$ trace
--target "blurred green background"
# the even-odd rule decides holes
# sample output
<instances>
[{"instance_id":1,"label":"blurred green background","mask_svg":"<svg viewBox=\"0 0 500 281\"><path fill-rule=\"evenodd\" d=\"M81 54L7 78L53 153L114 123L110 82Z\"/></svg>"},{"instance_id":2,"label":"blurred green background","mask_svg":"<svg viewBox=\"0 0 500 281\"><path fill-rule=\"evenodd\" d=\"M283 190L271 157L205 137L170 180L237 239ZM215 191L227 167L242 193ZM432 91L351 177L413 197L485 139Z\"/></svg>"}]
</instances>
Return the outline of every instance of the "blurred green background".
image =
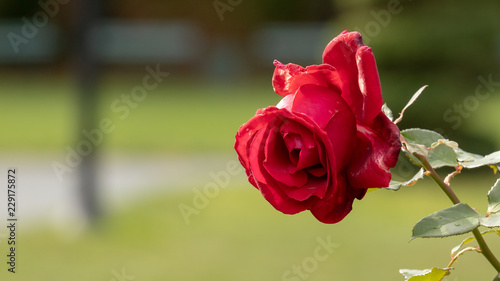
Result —
<instances>
[{"instance_id":1,"label":"blurred green background","mask_svg":"<svg viewBox=\"0 0 500 281\"><path fill-rule=\"evenodd\" d=\"M329 40L345 29L360 31L377 58L385 102L397 113L420 86L429 85L420 99L406 113L400 128L420 127L437 130L469 151L485 154L500 149L500 131L497 126L500 104L500 2L492 0L475 4L470 1L383 1L367 0L345 1L153 1L102 1L102 11L91 40L93 53L100 61L98 95L92 111L86 112L79 99L74 21L78 16L77 1L25 1L0 1L0 82L2 133L0 140L0 165L4 171L11 166L19 169L17 274L7 273L7 229L0 230L0 277L16 280L289 280L283 275L295 266L303 266L319 245L318 239L330 239L339 246L305 276L288 276L290 280L403 280L399 268L445 267L450 260L449 251L466 236L442 240L416 240L408 243L413 225L422 217L449 206L447 199L429 179L395 193L383 190L369 193L362 201L355 202L354 211L343 221L334 225L322 225L307 212L293 216L286 216L274 210L246 180L243 171L231 173L228 166L237 161L233 147L236 130L253 115L256 109L276 104L280 97L271 91L272 59L305 65L321 63L322 50ZM116 128L95 148L100 212L97 218L87 218L79 196L78 167L58 181L53 165L67 161L67 147L74 148L84 137L82 129L78 116L85 115L111 119ZM452 182L461 198L485 212L487 192L497 177L488 169L465 172ZM111 106L142 84L148 66L170 73L122 118ZM495 273L480 254L470 253L460 259L448 280L491 280ZM0 223L7 223L6 192L0 192ZM26 21L34 23L39 20L36 34L22 34ZM487 237L494 252L500 255L498 237ZM215 186L215 194L205 195L209 185ZM38 17L43 13L49 15L45 24ZM194 207L186 218L185 206ZM13 32L26 40L12 39Z\"/></svg>"}]
</instances>

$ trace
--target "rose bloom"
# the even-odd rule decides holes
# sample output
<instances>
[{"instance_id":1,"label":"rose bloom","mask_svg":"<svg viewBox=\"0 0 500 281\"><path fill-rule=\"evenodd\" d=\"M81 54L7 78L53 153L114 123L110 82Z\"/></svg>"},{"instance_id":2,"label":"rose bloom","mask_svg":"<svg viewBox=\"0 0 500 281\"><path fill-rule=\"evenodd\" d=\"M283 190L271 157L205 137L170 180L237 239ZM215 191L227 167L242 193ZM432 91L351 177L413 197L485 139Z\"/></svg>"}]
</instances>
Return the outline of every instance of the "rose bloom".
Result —
<instances>
[{"instance_id":1,"label":"rose bloom","mask_svg":"<svg viewBox=\"0 0 500 281\"><path fill-rule=\"evenodd\" d=\"M257 110L256 115L240 127L237 133L235 147L240 161L246 171L250 183L256 187L274 208L286 214L294 214L308 209L322 223L337 223L351 211L354 198L362 199L368 188L388 187L391 177L389 169L396 165L401 145L398 127L388 119L381 109L383 104L381 88L375 59L370 47L363 45L360 33L344 31L327 45L323 55L323 64L304 67L293 64L284 65L276 60L272 83L275 92L284 98L277 105Z\"/></svg>"}]
</instances>

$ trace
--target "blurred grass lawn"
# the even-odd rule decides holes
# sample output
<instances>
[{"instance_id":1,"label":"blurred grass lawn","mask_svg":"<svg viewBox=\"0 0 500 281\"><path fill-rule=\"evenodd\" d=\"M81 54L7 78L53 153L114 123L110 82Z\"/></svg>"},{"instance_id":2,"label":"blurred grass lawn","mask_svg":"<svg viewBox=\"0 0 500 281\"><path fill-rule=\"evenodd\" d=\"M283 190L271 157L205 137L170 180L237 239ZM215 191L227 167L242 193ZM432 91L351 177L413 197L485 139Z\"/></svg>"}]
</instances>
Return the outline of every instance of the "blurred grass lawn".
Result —
<instances>
[{"instance_id":1,"label":"blurred grass lawn","mask_svg":"<svg viewBox=\"0 0 500 281\"><path fill-rule=\"evenodd\" d=\"M125 94L129 95L134 87L141 84L142 77L112 77L105 80L101 88L100 117L110 117L117 127L112 133L105 136L104 149L114 148L122 150L196 152L209 150L214 151L226 151L231 150L235 133L238 127L254 114L256 109L276 104L281 98L272 92L271 82L269 78L226 83L215 83L185 80L171 75L153 91L149 92L145 100L137 104L137 108L131 110L129 116L123 120L118 119L119 114L112 111L110 107L113 101ZM56 79L39 76L30 77L30 81L26 81L24 76L2 77L2 102L0 102L0 116L4 120L3 127L6 133L0 140L0 150L54 150L64 151L64 146L73 144L76 140L75 136L83 137L78 130L75 116L77 111L74 84L67 79ZM462 104L465 93L458 94L454 99L457 89L449 89L445 86L457 84L445 79L436 85L430 86L415 105L406 112L405 119L400 125L404 127L408 124L419 124L418 120L427 118L433 112L433 118L430 126L441 126L448 133L454 134L466 132L480 138L488 140L496 149L500 149L500 130L491 130L492 120L499 120L500 95L495 91L487 101L481 102L475 111L466 113L471 117L462 118L463 125L456 130L449 128L451 124L443 123L440 112L453 108L453 103ZM395 74L387 74L383 76L385 100L396 114L422 84L413 80L403 80ZM446 108L435 108L435 100L441 100L446 97ZM427 110L427 114L421 114Z\"/></svg>"},{"instance_id":2,"label":"blurred grass lawn","mask_svg":"<svg viewBox=\"0 0 500 281\"><path fill-rule=\"evenodd\" d=\"M119 273L123 271L136 280L184 280L188 281L209 280L282 280L283 273L294 265L302 265L305 258L313 256L314 250L319 245L316 239L330 236L331 241L339 245L324 261L319 261L317 270L312 272L308 280L404 280L398 272L399 268L414 268L445 267L449 261L451 248L459 243L466 236L461 236L445 239L417 239L408 244L412 225L425 215L449 205L446 196L428 182L398 192L386 191L371 192L361 201L356 202L353 212L341 223L333 225L324 225L315 220L309 212L288 216L275 211L250 184L244 188L227 187L198 215L192 215L190 224L186 224L178 208L179 203L192 204L192 192L162 196L122 212L110 214L99 221L96 228L79 239L70 242L45 227L33 232L20 231L18 257L17 280L114 280L113 270ZM454 265L456 269L448 280L491 280L495 273L482 256L476 253L467 253ZM486 207L485 194L495 179L492 175L479 180L463 175L469 188L457 186L460 195L475 206ZM500 242L498 237L487 237L493 250L499 253ZM7 275L6 270L1 270L0 276Z\"/></svg>"},{"instance_id":3,"label":"blurred grass lawn","mask_svg":"<svg viewBox=\"0 0 500 281\"><path fill-rule=\"evenodd\" d=\"M147 97L144 101L138 102L136 109L130 109L130 114L123 121L118 118L120 114L112 111L111 104L123 94L130 95L131 89L142 84L142 77L110 78L104 81L100 91L102 97L100 103L100 117L108 117L112 119L116 127L112 133L105 136L104 149L108 148L128 150L132 149L156 151L162 150L182 152L231 149L237 128L254 114L256 109L278 103L280 96L272 94L272 89L268 78L265 84L261 81L230 84L226 86L208 82L194 82L169 76L158 88L148 93ZM42 77L33 77L31 82L17 81L15 77L4 83L2 91L4 95L0 107L1 116L12 121L3 123L8 134L0 140L0 149L64 150L65 145L71 145L76 141L74 137L78 132L76 117L77 112L74 85L67 80L56 81Z\"/></svg>"},{"instance_id":4,"label":"blurred grass lawn","mask_svg":"<svg viewBox=\"0 0 500 281\"><path fill-rule=\"evenodd\" d=\"M326 261L319 263L318 268L307 280L404 280L398 272L398 268L414 268L445 267L449 261L449 250L464 238L417 240L408 243L413 225L422 217L450 205L445 196L429 181L399 192L382 191L372 192L354 206L354 211L341 223L334 225L324 225L318 222L307 212L294 216L286 216L274 210L249 183L243 187L232 185L223 191L187 226L178 208L179 203L191 204L193 195L192 190L160 196L125 211L112 213L101 219L96 228L80 239L70 242L63 240L49 226L30 231L20 231L19 248L18 280L114 280L113 270L119 273L123 270L135 280L281 280L283 273L294 265L301 265L305 257L311 256L318 245L316 239L331 236L331 240L339 245ZM159 88L151 92L125 120L119 120L109 108L111 102L141 82L140 78L122 79L114 78L104 81L100 113L115 120L116 129L112 134L106 135L104 149L157 151L161 150L181 153L220 152L231 152L237 128L259 108L278 103L279 96L273 95L269 79L222 85L205 82L188 83L169 76ZM0 138L0 150L18 150L31 152L41 150L56 150L64 152L64 146L70 145L75 141L72 135L77 133L73 116L75 112L72 84L64 80L56 82L36 77L30 82L18 78L6 79L3 89L4 94L0 109L7 134ZM467 172L456 188L465 200L484 211L487 191L494 182L496 176ZM468 253L455 264L456 269L448 280L491 280L495 273L479 254ZM497 120L499 100L492 97L470 120ZM470 126L477 134L494 135L496 143L500 145L500 131L488 129L486 121L477 126ZM500 243L490 238L494 251L499 249ZM6 275L6 270L1 270L0 276Z\"/></svg>"}]
</instances>

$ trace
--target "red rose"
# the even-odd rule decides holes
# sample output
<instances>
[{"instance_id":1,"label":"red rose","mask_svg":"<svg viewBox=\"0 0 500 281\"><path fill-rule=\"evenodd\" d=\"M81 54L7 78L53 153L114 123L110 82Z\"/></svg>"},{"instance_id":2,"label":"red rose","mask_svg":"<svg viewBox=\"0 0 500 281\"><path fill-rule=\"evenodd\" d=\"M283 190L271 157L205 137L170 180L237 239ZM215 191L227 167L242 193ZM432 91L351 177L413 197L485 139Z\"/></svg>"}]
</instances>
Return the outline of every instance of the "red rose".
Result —
<instances>
[{"instance_id":1,"label":"red rose","mask_svg":"<svg viewBox=\"0 0 500 281\"><path fill-rule=\"evenodd\" d=\"M241 126L236 136L235 148L248 176L249 180L276 209L286 214L293 214L309 209L319 221L326 223L335 223L340 221L351 211L354 198L362 199L368 188L388 187L391 176L389 169L396 165L400 148L399 129L385 115L381 109L383 103L380 83L375 60L371 49L363 44L360 33L344 31L328 44L323 54L323 64L304 67L293 64L284 65L276 60L273 81L274 92L284 97L277 105L258 110L255 116Z\"/></svg>"}]
</instances>

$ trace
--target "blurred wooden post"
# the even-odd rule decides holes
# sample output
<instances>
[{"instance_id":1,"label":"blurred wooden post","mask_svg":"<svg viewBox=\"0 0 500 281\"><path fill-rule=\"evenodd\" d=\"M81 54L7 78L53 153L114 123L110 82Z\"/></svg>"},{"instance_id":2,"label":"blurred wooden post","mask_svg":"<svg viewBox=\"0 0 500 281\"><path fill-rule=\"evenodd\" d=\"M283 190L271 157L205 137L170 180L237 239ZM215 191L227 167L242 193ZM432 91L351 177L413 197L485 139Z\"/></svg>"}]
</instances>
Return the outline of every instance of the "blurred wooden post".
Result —
<instances>
[{"instance_id":1,"label":"blurred wooden post","mask_svg":"<svg viewBox=\"0 0 500 281\"><path fill-rule=\"evenodd\" d=\"M92 39L92 31L98 22L101 10L101 0L75 0L73 13L75 17L74 33L74 39L73 43L75 64L77 74L79 127L77 140L78 142L87 141L82 134L82 130L90 131L98 128L98 96L99 68L99 60L93 52ZM99 148L99 144L95 145L90 142L91 146L91 151L87 156L82 155L82 161L79 167L79 194L84 213L91 222L100 214L100 210L97 186L97 156Z\"/></svg>"}]
</instances>

